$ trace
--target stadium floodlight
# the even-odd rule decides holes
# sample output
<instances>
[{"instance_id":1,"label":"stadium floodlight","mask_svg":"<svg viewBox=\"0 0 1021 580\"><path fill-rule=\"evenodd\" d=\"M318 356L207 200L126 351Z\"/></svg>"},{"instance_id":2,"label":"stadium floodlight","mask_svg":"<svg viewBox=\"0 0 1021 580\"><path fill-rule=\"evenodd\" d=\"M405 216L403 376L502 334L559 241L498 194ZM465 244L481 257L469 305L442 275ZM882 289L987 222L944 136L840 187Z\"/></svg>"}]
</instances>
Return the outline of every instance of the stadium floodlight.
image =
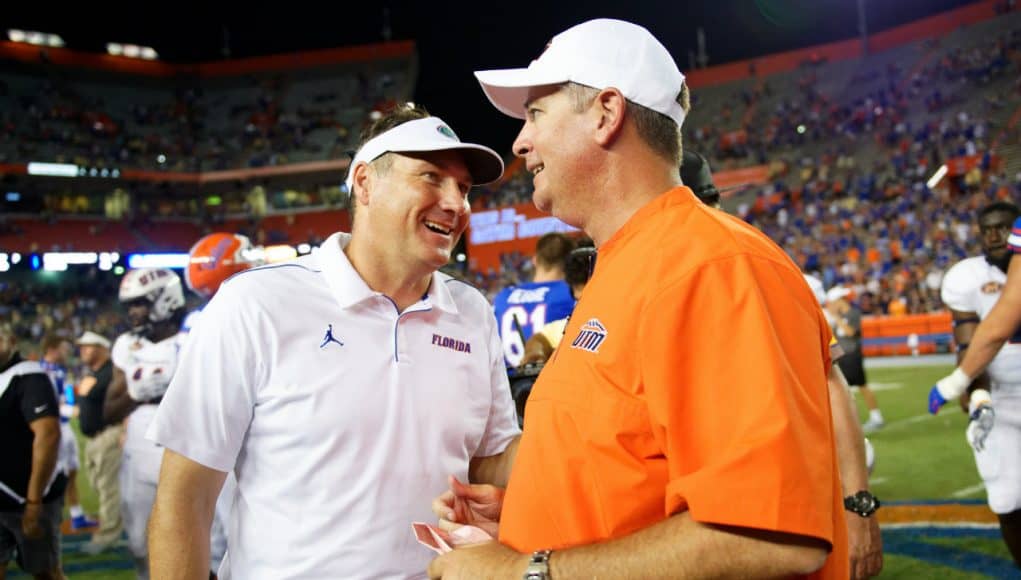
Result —
<instances>
[{"instance_id":1,"label":"stadium floodlight","mask_svg":"<svg viewBox=\"0 0 1021 580\"><path fill-rule=\"evenodd\" d=\"M119 56L123 55L124 51L124 46L118 43L107 43L106 47L108 54L115 56Z\"/></svg>"},{"instance_id":2,"label":"stadium floodlight","mask_svg":"<svg viewBox=\"0 0 1021 580\"><path fill-rule=\"evenodd\" d=\"M47 34L46 37L46 44L51 47L61 47L65 46L65 42L59 35L53 34Z\"/></svg>"},{"instance_id":3,"label":"stadium floodlight","mask_svg":"<svg viewBox=\"0 0 1021 580\"><path fill-rule=\"evenodd\" d=\"M165 268L182 269L187 267L189 263L189 253L150 253L148 254L131 254L127 256L127 261L128 267L133 269L142 268Z\"/></svg>"},{"instance_id":4,"label":"stadium floodlight","mask_svg":"<svg viewBox=\"0 0 1021 580\"><path fill-rule=\"evenodd\" d=\"M939 168L927 182L926 184L929 189L935 188L941 180L945 177L948 172L948 168L946 164L942 164Z\"/></svg>"},{"instance_id":5,"label":"stadium floodlight","mask_svg":"<svg viewBox=\"0 0 1021 580\"><path fill-rule=\"evenodd\" d=\"M9 29L7 34L9 41L21 43L26 41L27 36L26 32L18 29Z\"/></svg>"},{"instance_id":6,"label":"stadium floodlight","mask_svg":"<svg viewBox=\"0 0 1021 580\"><path fill-rule=\"evenodd\" d=\"M26 42L33 45L41 46L46 44L46 35L40 32L31 31L26 34Z\"/></svg>"},{"instance_id":7,"label":"stadium floodlight","mask_svg":"<svg viewBox=\"0 0 1021 580\"><path fill-rule=\"evenodd\" d=\"M297 257L298 253L296 249L289 245L284 244L278 245L267 246L264 248L263 257L267 263L274 263L289 260Z\"/></svg>"},{"instance_id":8,"label":"stadium floodlight","mask_svg":"<svg viewBox=\"0 0 1021 580\"><path fill-rule=\"evenodd\" d=\"M141 47L141 58L147 60L158 60L158 54L153 48L149 47Z\"/></svg>"},{"instance_id":9,"label":"stadium floodlight","mask_svg":"<svg viewBox=\"0 0 1021 580\"><path fill-rule=\"evenodd\" d=\"M43 254L43 269L46 271L66 271L68 265L86 264L86 265L98 263L98 254L95 252L48 252Z\"/></svg>"},{"instance_id":10,"label":"stadium floodlight","mask_svg":"<svg viewBox=\"0 0 1021 580\"><path fill-rule=\"evenodd\" d=\"M29 175L53 176L60 177L75 177L80 175L78 166L71 164L48 163L38 162L30 162L27 166L27 171Z\"/></svg>"},{"instance_id":11,"label":"stadium floodlight","mask_svg":"<svg viewBox=\"0 0 1021 580\"><path fill-rule=\"evenodd\" d=\"M141 53L141 49L139 46L131 44L125 44L123 47L123 55L130 58L138 58Z\"/></svg>"}]
</instances>

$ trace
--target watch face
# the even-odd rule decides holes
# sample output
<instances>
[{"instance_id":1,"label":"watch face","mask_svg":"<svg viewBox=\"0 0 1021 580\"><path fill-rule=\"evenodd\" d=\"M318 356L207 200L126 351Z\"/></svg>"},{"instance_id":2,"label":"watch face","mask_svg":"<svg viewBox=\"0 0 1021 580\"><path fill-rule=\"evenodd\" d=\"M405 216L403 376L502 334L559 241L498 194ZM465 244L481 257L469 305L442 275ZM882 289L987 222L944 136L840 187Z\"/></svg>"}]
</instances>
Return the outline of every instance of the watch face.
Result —
<instances>
[{"instance_id":1,"label":"watch face","mask_svg":"<svg viewBox=\"0 0 1021 580\"><path fill-rule=\"evenodd\" d=\"M844 504L846 509L863 517L871 516L879 507L880 503L877 498L867 491L860 491L852 496L845 497Z\"/></svg>"}]
</instances>

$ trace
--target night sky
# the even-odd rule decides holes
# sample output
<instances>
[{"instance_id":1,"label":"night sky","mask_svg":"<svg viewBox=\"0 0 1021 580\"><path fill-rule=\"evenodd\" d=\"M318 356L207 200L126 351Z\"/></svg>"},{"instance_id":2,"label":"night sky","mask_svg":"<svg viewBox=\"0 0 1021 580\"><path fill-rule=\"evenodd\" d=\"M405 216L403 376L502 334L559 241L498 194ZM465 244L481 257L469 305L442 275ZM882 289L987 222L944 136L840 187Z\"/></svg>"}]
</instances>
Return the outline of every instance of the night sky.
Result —
<instances>
[{"instance_id":1,"label":"night sky","mask_svg":"<svg viewBox=\"0 0 1021 580\"><path fill-rule=\"evenodd\" d=\"M503 117L489 106L471 73L477 69L526 66L557 32L590 18L611 17L629 20L649 28L671 51L683 71L689 69L689 51L696 50L696 28L704 29L710 65L858 36L857 0L763 0L661 1L657 2L588 0L581 2L478 2L472 3L400 2L332 3L327 11L304 2L251 2L229 8L195 3L141 3L136 16L126 12L127 22L87 15L65 22L5 13L2 26L59 33L70 48L103 51L107 41L151 45L168 62L193 62L242 57L382 41L387 21L391 39L417 41L419 60L419 76L414 98L453 125L463 139L479 139L500 151L508 151L520 121ZM869 32L877 32L905 22L967 4L967 0L865 0Z\"/></svg>"}]
</instances>

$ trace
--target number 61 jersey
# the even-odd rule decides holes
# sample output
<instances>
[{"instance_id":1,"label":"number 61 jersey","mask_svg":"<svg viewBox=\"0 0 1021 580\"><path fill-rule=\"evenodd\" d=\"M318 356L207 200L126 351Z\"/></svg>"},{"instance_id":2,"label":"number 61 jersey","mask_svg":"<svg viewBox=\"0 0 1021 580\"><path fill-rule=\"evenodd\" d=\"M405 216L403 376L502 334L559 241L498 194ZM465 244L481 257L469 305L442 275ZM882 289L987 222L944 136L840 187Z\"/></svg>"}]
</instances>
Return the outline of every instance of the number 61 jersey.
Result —
<instances>
[{"instance_id":1,"label":"number 61 jersey","mask_svg":"<svg viewBox=\"0 0 1021 580\"><path fill-rule=\"evenodd\" d=\"M574 308L575 302L568 285L564 280L546 282L531 282L505 288L494 299L494 309L507 366L514 367L519 365L524 355L524 343L534 334L540 330L548 323L568 317Z\"/></svg>"},{"instance_id":2,"label":"number 61 jersey","mask_svg":"<svg viewBox=\"0 0 1021 580\"><path fill-rule=\"evenodd\" d=\"M956 311L977 313L980 319L985 319L988 314L1000 297L1007 275L991 264L982 256L966 258L954 265L947 273L942 281L941 298L946 306ZM1021 332L1016 332L1002 348L987 368L987 373L996 388L1010 388L1016 394L1021 394Z\"/></svg>"}]
</instances>

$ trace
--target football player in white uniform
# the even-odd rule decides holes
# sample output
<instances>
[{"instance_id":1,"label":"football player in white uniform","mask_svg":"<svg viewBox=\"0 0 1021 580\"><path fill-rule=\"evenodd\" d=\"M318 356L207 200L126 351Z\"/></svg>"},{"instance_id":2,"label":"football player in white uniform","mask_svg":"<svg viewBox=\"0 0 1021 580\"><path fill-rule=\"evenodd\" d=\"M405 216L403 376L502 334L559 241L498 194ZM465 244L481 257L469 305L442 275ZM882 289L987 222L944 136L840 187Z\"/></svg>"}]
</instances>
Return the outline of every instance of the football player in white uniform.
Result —
<instances>
[{"instance_id":1,"label":"football player in white uniform","mask_svg":"<svg viewBox=\"0 0 1021 580\"><path fill-rule=\"evenodd\" d=\"M161 447L147 440L144 435L173 376L183 335L180 330L185 313L185 300L180 278L173 271L166 269L140 269L126 272L120 287L119 300L126 308L133 328L116 339L112 349L113 375L104 405L104 418L111 424L126 419L126 431L120 479L123 520L139 578L148 578L147 543L147 524L154 500L163 452Z\"/></svg>"},{"instance_id":2,"label":"football player in white uniform","mask_svg":"<svg viewBox=\"0 0 1021 580\"><path fill-rule=\"evenodd\" d=\"M986 486L990 508L997 514L1004 539L1015 561L1021 565L1021 462L1016 460L1021 447L1021 336L1016 336L1005 344L983 373L971 381L969 411L971 418L966 437L973 448L978 471ZM1007 269L1012 255L1007 245L1012 223L1018 218L1019 208L1011 203L997 202L986 207L979 214L978 220L984 255L968 258L959 262L947 272L942 285L942 299L952 313L959 360L963 357L980 320L986 318L1000 297L1007 278ZM930 411L935 413L946 400L957 395L949 390L942 391L938 384L930 395Z\"/></svg>"},{"instance_id":3,"label":"football player in white uniform","mask_svg":"<svg viewBox=\"0 0 1021 580\"><path fill-rule=\"evenodd\" d=\"M185 271L185 280L188 288L207 301L211 299L225 280L237 273L261 264L262 260L252 255L254 249L248 237L238 234L216 232L203 237L193 245L189 253L189 264ZM218 570L228 547L227 523L237 484L235 474L229 473L217 501L210 536L210 569L212 576ZM186 315L182 331L189 334L201 318L202 306Z\"/></svg>"}]
</instances>

